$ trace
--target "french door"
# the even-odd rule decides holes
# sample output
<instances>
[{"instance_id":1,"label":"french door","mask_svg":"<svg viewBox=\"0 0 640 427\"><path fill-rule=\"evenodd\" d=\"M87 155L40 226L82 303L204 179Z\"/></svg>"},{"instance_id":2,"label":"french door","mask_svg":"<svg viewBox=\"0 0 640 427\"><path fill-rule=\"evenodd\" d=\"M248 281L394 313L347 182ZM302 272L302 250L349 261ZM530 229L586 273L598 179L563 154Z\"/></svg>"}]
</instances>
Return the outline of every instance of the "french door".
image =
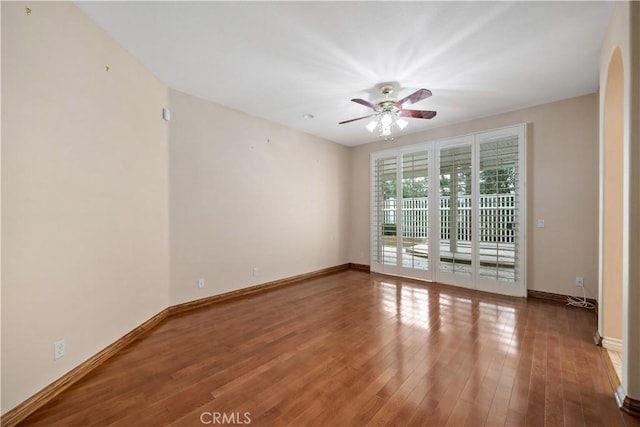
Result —
<instances>
[{"instance_id":1,"label":"french door","mask_svg":"<svg viewBox=\"0 0 640 427\"><path fill-rule=\"evenodd\" d=\"M379 272L427 280L504 294L526 296L525 251L526 210L525 205L525 125L522 125L372 154L371 173L371 225L371 270Z\"/></svg>"},{"instance_id":2,"label":"french door","mask_svg":"<svg viewBox=\"0 0 640 427\"><path fill-rule=\"evenodd\" d=\"M430 218L434 217L429 204L430 182L431 177L430 168L432 148L426 147L421 149L379 154L373 158L372 172L372 267L375 271L407 277L426 278L431 269L429 254Z\"/></svg>"}]
</instances>

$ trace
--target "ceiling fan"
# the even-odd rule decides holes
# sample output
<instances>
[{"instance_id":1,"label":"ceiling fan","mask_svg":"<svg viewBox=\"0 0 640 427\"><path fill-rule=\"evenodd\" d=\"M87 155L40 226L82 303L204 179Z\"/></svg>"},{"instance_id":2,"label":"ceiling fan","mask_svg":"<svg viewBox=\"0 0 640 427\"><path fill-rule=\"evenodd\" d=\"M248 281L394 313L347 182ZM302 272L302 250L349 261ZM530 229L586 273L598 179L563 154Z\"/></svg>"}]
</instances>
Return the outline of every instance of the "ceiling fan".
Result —
<instances>
[{"instance_id":1,"label":"ceiling fan","mask_svg":"<svg viewBox=\"0 0 640 427\"><path fill-rule=\"evenodd\" d=\"M384 139L393 139L393 126L395 125L401 130L409 123L401 117L419 118L424 119L431 119L437 115L436 111L416 110L404 109L404 107L418 102L431 96L431 91L427 89L420 89L413 93L397 101L389 97L393 90L393 85L389 84L385 84L380 87L381 92L385 98L375 103L363 99L353 98L351 101L373 109L375 113L365 116L340 122L338 124L343 124L372 117L373 119L366 127L371 132L377 128Z\"/></svg>"}]
</instances>

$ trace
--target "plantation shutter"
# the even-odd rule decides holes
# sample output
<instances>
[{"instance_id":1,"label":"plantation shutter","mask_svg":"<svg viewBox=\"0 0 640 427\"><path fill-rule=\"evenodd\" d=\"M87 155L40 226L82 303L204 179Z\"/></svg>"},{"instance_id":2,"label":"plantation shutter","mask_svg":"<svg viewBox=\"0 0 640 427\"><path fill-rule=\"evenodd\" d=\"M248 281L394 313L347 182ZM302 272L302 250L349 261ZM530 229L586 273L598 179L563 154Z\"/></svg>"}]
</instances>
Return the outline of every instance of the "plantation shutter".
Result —
<instances>
[{"instance_id":1,"label":"plantation shutter","mask_svg":"<svg viewBox=\"0 0 640 427\"><path fill-rule=\"evenodd\" d=\"M402 251L402 266L415 269L426 270L428 266L428 207L429 183L428 150L405 154L402 158Z\"/></svg>"},{"instance_id":2,"label":"plantation shutter","mask_svg":"<svg viewBox=\"0 0 640 427\"><path fill-rule=\"evenodd\" d=\"M373 178L373 193L372 210L374 214L372 218L372 255L373 261L380 264L397 265L397 246L396 241L397 219L397 160L396 156L377 159L375 162Z\"/></svg>"},{"instance_id":3,"label":"plantation shutter","mask_svg":"<svg viewBox=\"0 0 640 427\"><path fill-rule=\"evenodd\" d=\"M472 145L463 145L444 148L440 151L440 252L440 271L457 275L471 276L473 272L472 239L472 179Z\"/></svg>"},{"instance_id":4,"label":"plantation shutter","mask_svg":"<svg viewBox=\"0 0 640 427\"><path fill-rule=\"evenodd\" d=\"M519 191L521 178L519 169L520 151L520 145L517 136L509 136L498 139L482 142L479 147L479 190L480 194L479 219L480 268L479 276L484 278L509 282L518 282L520 278L520 228L524 226L520 220L520 209L521 203Z\"/></svg>"}]
</instances>

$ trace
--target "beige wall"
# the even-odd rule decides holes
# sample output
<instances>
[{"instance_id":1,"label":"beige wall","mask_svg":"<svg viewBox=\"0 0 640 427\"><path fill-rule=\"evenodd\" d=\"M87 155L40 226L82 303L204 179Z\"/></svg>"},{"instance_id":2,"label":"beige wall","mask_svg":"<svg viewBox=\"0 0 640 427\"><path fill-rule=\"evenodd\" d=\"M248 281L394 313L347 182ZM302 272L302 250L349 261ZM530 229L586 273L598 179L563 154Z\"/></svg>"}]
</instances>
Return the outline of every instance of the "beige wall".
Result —
<instances>
[{"instance_id":1,"label":"beige wall","mask_svg":"<svg viewBox=\"0 0 640 427\"><path fill-rule=\"evenodd\" d=\"M606 317L603 330L606 346L610 339L621 340L622 336L622 313L619 309L622 305L623 249L623 174L624 170L623 155L623 139L624 83L621 52L617 49L608 71L606 89L606 101L604 111L604 149L602 153L603 177L603 270L602 274L603 298L603 312Z\"/></svg>"},{"instance_id":2,"label":"beige wall","mask_svg":"<svg viewBox=\"0 0 640 427\"><path fill-rule=\"evenodd\" d=\"M2 282L2 263L0 262L0 332L2 329L1 312L2 298L1 294ZM2 392L1 381L2 375L1 350L0 353L0 415L2 412ZM0 190L2 186L2 155L0 149ZM0 217L0 260L2 259L2 247L1 243L2 229L2 221ZM2 111L2 103L0 98L0 147L1 143ZM0 83L2 80L2 62L1 58L2 56L0 53ZM0 192L0 213L2 210L2 204L1 189ZM2 21L2 8L0 4L0 26ZM0 31L0 47L2 44L2 31ZM0 333L0 343L1 341L1 331ZM1 86L0 88L0 95L1 93ZM0 345L0 351L1 349L1 343Z\"/></svg>"},{"instance_id":3,"label":"beige wall","mask_svg":"<svg viewBox=\"0 0 640 427\"><path fill-rule=\"evenodd\" d=\"M629 157L630 170L629 177L628 257L627 272L629 285L626 291L626 309L622 312L627 314L627 346L625 356L628 360L625 366L626 377L626 390L628 396L640 402L640 310L637 309L640 305L640 2L633 2L630 6L630 46L632 61L629 92L630 100L630 115L633 119L629 125L630 134Z\"/></svg>"},{"instance_id":4,"label":"beige wall","mask_svg":"<svg viewBox=\"0 0 640 427\"><path fill-rule=\"evenodd\" d=\"M71 3L30 2L31 16L26 16L24 3L2 2L2 393L2 409L4 413L168 306L168 131L160 111L167 101L167 88L105 34ZM66 339L66 356L53 362L53 341Z\"/></svg>"},{"instance_id":5,"label":"beige wall","mask_svg":"<svg viewBox=\"0 0 640 427\"><path fill-rule=\"evenodd\" d=\"M348 148L172 90L169 94L172 117L170 129L170 165L171 305L332 266L347 262L348 175ZM196 285L198 278L205 278L205 288L199 290ZM258 267L258 277L252 275L253 266Z\"/></svg>"},{"instance_id":6,"label":"beige wall","mask_svg":"<svg viewBox=\"0 0 640 427\"><path fill-rule=\"evenodd\" d=\"M369 169L370 153L400 145L408 145L528 122L527 146L528 150L527 179L528 202L527 289L582 296L575 284L575 276L583 276L588 297L597 298L598 198L598 98L596 94L584 96L489 117L399 138L392 142L382 141L356 147L352 150L351 167L351 199L349 255L351 262L369 264ZM547 227L540 229L535 227L536 219L545 219Z\"/></svg>"}]
</instances>

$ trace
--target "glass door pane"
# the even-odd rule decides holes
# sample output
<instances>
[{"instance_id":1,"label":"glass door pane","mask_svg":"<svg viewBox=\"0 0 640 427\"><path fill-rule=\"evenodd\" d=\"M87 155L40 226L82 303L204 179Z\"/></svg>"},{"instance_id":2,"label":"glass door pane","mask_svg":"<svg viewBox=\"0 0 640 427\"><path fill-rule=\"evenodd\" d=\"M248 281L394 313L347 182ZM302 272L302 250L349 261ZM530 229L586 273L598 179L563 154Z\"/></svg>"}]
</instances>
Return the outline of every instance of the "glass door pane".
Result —
<instances>
[{"instance_id":1,"label":"glass door pane","mask_svg":"<svg viewBox=\"0 0 640 427\"><path fill-rule=\"evenodd\" d=\"M519 150L518 136L511 136L480 144L479 188L480 194L479 208L480 250L479 256L480 266L479 273L480 277L501 281L514 282L518 281L517 258L517 243L519 223L517 219L519 176L518 170Z\"/></svg>"},{"instance_id":2,"label":"glass door pane","mask_svg":"<svg viewBox=\"0 0 640 427\"><path fill-rule=\"evenodd\" d=\"M478 175L478 210L477 214L478 234L478 255L477 288L481 290L517 296L526 296L526 247L525 242L526 220L526 198L524 181L526 176L526 127L523 125L480 133L476 137L478 147L477 151Z\"/></svg>"},{"instance_id":3,"label":"glass door pane","mask_svg":"<svg viewBox=\"0 0 640 427\"><path fill-rule=\"evenodd\" d=\"M372 185L373 193L373 204L372 209L373 213L372 224L373 250L372 259L373 263L396 266L398 260L397 251L397 158L395 156L377 159L375 162L373 181Z\"/></svg>"},{"instance_id":4,"label":"glass door pane","mask_svg":"<svg viewBox=\"0 0 640 427\"><path fill-rule=\"evenodd\" d=\"M415 269L427 270L429 266L429 249L428 240L429 236L428 229L429 223L428 219L429 171L428 163L429 159L428 151L422 151L403 155L402 160L402 235L401 239L402 251L402 266Z\"/></svg>"},{"instance_id":5,"label":"glass door pane","mask_svg":"<svg viewBox=\"0 0 640 427\"><path fill-rule=\"evenodd\" d=\"M439 272L461 276L471 276L473 272L473 245L472 214L473 200L472 149L471 145L464 145L443 148L440 150L439 167L440 194L439 201L440 226L439 247Z\"/></svg>"}]
</instances>

